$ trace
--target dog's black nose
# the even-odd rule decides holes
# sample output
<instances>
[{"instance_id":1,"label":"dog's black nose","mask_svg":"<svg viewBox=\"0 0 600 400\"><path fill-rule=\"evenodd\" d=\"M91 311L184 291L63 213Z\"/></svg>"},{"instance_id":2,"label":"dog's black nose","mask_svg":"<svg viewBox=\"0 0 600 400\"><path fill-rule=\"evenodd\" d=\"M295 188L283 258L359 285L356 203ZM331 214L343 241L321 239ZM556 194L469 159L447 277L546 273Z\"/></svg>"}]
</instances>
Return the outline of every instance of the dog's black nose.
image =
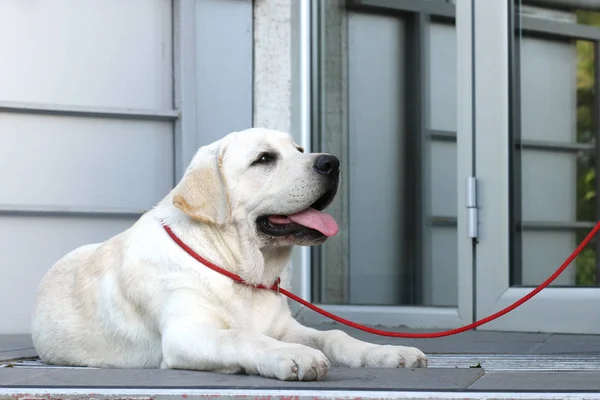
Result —
<instances>
[{"instance_id":1,"label":"dog's black nose","mask_svg":"<svg viewBox=\"0 0 600 400\"><path fill-rule=\"evenodd\" d=\"M317 157L313 166L314 170L320 174L331 175L335 176L339 174L339 170L340 162L338 158L332 155L321 155Z\"/></svg>"}]
</instances>

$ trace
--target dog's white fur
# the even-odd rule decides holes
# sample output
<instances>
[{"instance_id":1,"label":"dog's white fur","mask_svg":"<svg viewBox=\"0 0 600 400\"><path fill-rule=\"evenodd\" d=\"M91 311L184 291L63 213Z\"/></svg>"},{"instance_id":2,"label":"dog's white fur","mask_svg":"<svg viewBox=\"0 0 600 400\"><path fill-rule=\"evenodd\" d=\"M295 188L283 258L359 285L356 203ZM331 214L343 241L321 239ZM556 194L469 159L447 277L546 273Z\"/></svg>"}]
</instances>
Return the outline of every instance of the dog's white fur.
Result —
<instances>
[{"instance_id":1,"label":"dog's white fur","mask_svg":"<svg viewBox=\"0 0 600 400\"><path fill-rule=\"evenodd\" d=\"M291 315L286 298L274 292L246 287L198 263L168 237L161 224L166 223L189 246L205 258L241 276L250 283L269 285L282 274L282 287L288 287L286 269L289 264L292 244L308 245L317 243L290 237L268 238L256 231L256 218L262 215L285 214L306 208L321 196L322 178L311 169L316 155L302 153L287 133L254 128L230 134L221 140L199 149L181 181L158 205L144 215L129 229L102 243L83 246L73 251L57 262L44 277L39 287L32 321L33 341L42 361L53 364L117 368L171 368L258 374L284 380L311 380L324 378L331 364L352 367L425 367L428 359L418 348L374 345L354 339L339 330L319 331L300 325ZM248 166L264 150L275 151L280 155L275 165L267 167Z\"/></svg>"}]
</instances>

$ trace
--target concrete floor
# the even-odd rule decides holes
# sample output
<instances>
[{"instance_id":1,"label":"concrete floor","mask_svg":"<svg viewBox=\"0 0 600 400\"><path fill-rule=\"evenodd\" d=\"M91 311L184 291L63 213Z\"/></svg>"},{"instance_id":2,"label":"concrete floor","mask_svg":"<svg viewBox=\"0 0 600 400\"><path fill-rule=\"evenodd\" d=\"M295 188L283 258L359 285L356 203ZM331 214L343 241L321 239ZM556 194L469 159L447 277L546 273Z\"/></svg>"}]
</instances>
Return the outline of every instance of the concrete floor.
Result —
<instances>
[{"instance_id":1,"label":"concrete floor","mask_svg":"<svg viewBox=\"0 0 600 400\"><path fill-rule=\"evenodd\" d=\"M446 398L478 399L485 398L561 398L600 398L600 335L565 335L470 331L456 336L434 339L397 339L380 337L335 325L320 325L319 329L341 329L358 338L376 343L412 345L421 348L430 358L430 368L417 370L405 369L359 369L333 368L327 378L320 382L284 382L253 376L214 374L194 371L159 370L109 370L47 367L35 360L22 361L36 356L30 337L23 335L0 335L0 382L0 399L28 396L62 398L89 398L92 394L105 398L175 398L189 397L282 398L292 396L316 398L411 398L415 399Z\"/></svg>"}]
</instances>

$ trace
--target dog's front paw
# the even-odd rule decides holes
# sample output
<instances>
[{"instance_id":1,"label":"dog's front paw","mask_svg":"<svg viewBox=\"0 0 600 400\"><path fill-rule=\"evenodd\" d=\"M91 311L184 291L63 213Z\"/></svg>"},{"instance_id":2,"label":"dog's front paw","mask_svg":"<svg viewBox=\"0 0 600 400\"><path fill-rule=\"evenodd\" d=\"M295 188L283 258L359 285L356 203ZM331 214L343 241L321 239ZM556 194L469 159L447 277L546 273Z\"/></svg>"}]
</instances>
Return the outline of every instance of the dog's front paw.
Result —
<instances>
[{"instance_id":1,"label":"dog's front paw","mask_svg":"<svg viewBox=\"0 0 600 400\"><path fill-rule=\"evenodd\" d=\"M379 345L365 351L364 352L361 358L361 366L375 368L426 368L428 361L426 355L418 349L413 347L395 346L388 345L382 346Z\"/></svg>"},{"instance_id":2,"label":"dog's front paw","mask_svg":"<svg viewBox=\"0 0 600 400\"><path fill-rule=\"evenodd\" d=\"M326 356L320 351L303 345L288 345L269 351L264 356L264 360L260 361L258 366L258 370L261 375L268 377L276 378L280 380L294 380L305 381L320 380L324 378L329 371L330 363Z\"/></svg>"}]
</instances>

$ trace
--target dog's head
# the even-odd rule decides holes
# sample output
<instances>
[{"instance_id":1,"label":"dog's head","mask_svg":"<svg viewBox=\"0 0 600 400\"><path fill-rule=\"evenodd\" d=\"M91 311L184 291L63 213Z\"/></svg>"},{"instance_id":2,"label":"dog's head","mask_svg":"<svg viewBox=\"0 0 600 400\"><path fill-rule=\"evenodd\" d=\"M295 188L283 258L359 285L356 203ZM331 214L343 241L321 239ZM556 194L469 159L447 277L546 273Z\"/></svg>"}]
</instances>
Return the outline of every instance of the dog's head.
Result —
<instances>
[{"instance_id":1,"label":"dog's head","mask_svg":"<svg viewBox=\"0 0 600 400\"><path fill-rule=\"evenodd\" d=\"M264 129L254 128L230 134L223 139L199 150L173 193L173 204L193 219L202 223L213 225L225 230L230 224L235 224L257 239L262 247L320 244L338 232L338 227L334 219L323 211L333 200L337 192L340 180L339 159L327 154L305 153L287 133Z\"/></svg>"}]
</instances>

